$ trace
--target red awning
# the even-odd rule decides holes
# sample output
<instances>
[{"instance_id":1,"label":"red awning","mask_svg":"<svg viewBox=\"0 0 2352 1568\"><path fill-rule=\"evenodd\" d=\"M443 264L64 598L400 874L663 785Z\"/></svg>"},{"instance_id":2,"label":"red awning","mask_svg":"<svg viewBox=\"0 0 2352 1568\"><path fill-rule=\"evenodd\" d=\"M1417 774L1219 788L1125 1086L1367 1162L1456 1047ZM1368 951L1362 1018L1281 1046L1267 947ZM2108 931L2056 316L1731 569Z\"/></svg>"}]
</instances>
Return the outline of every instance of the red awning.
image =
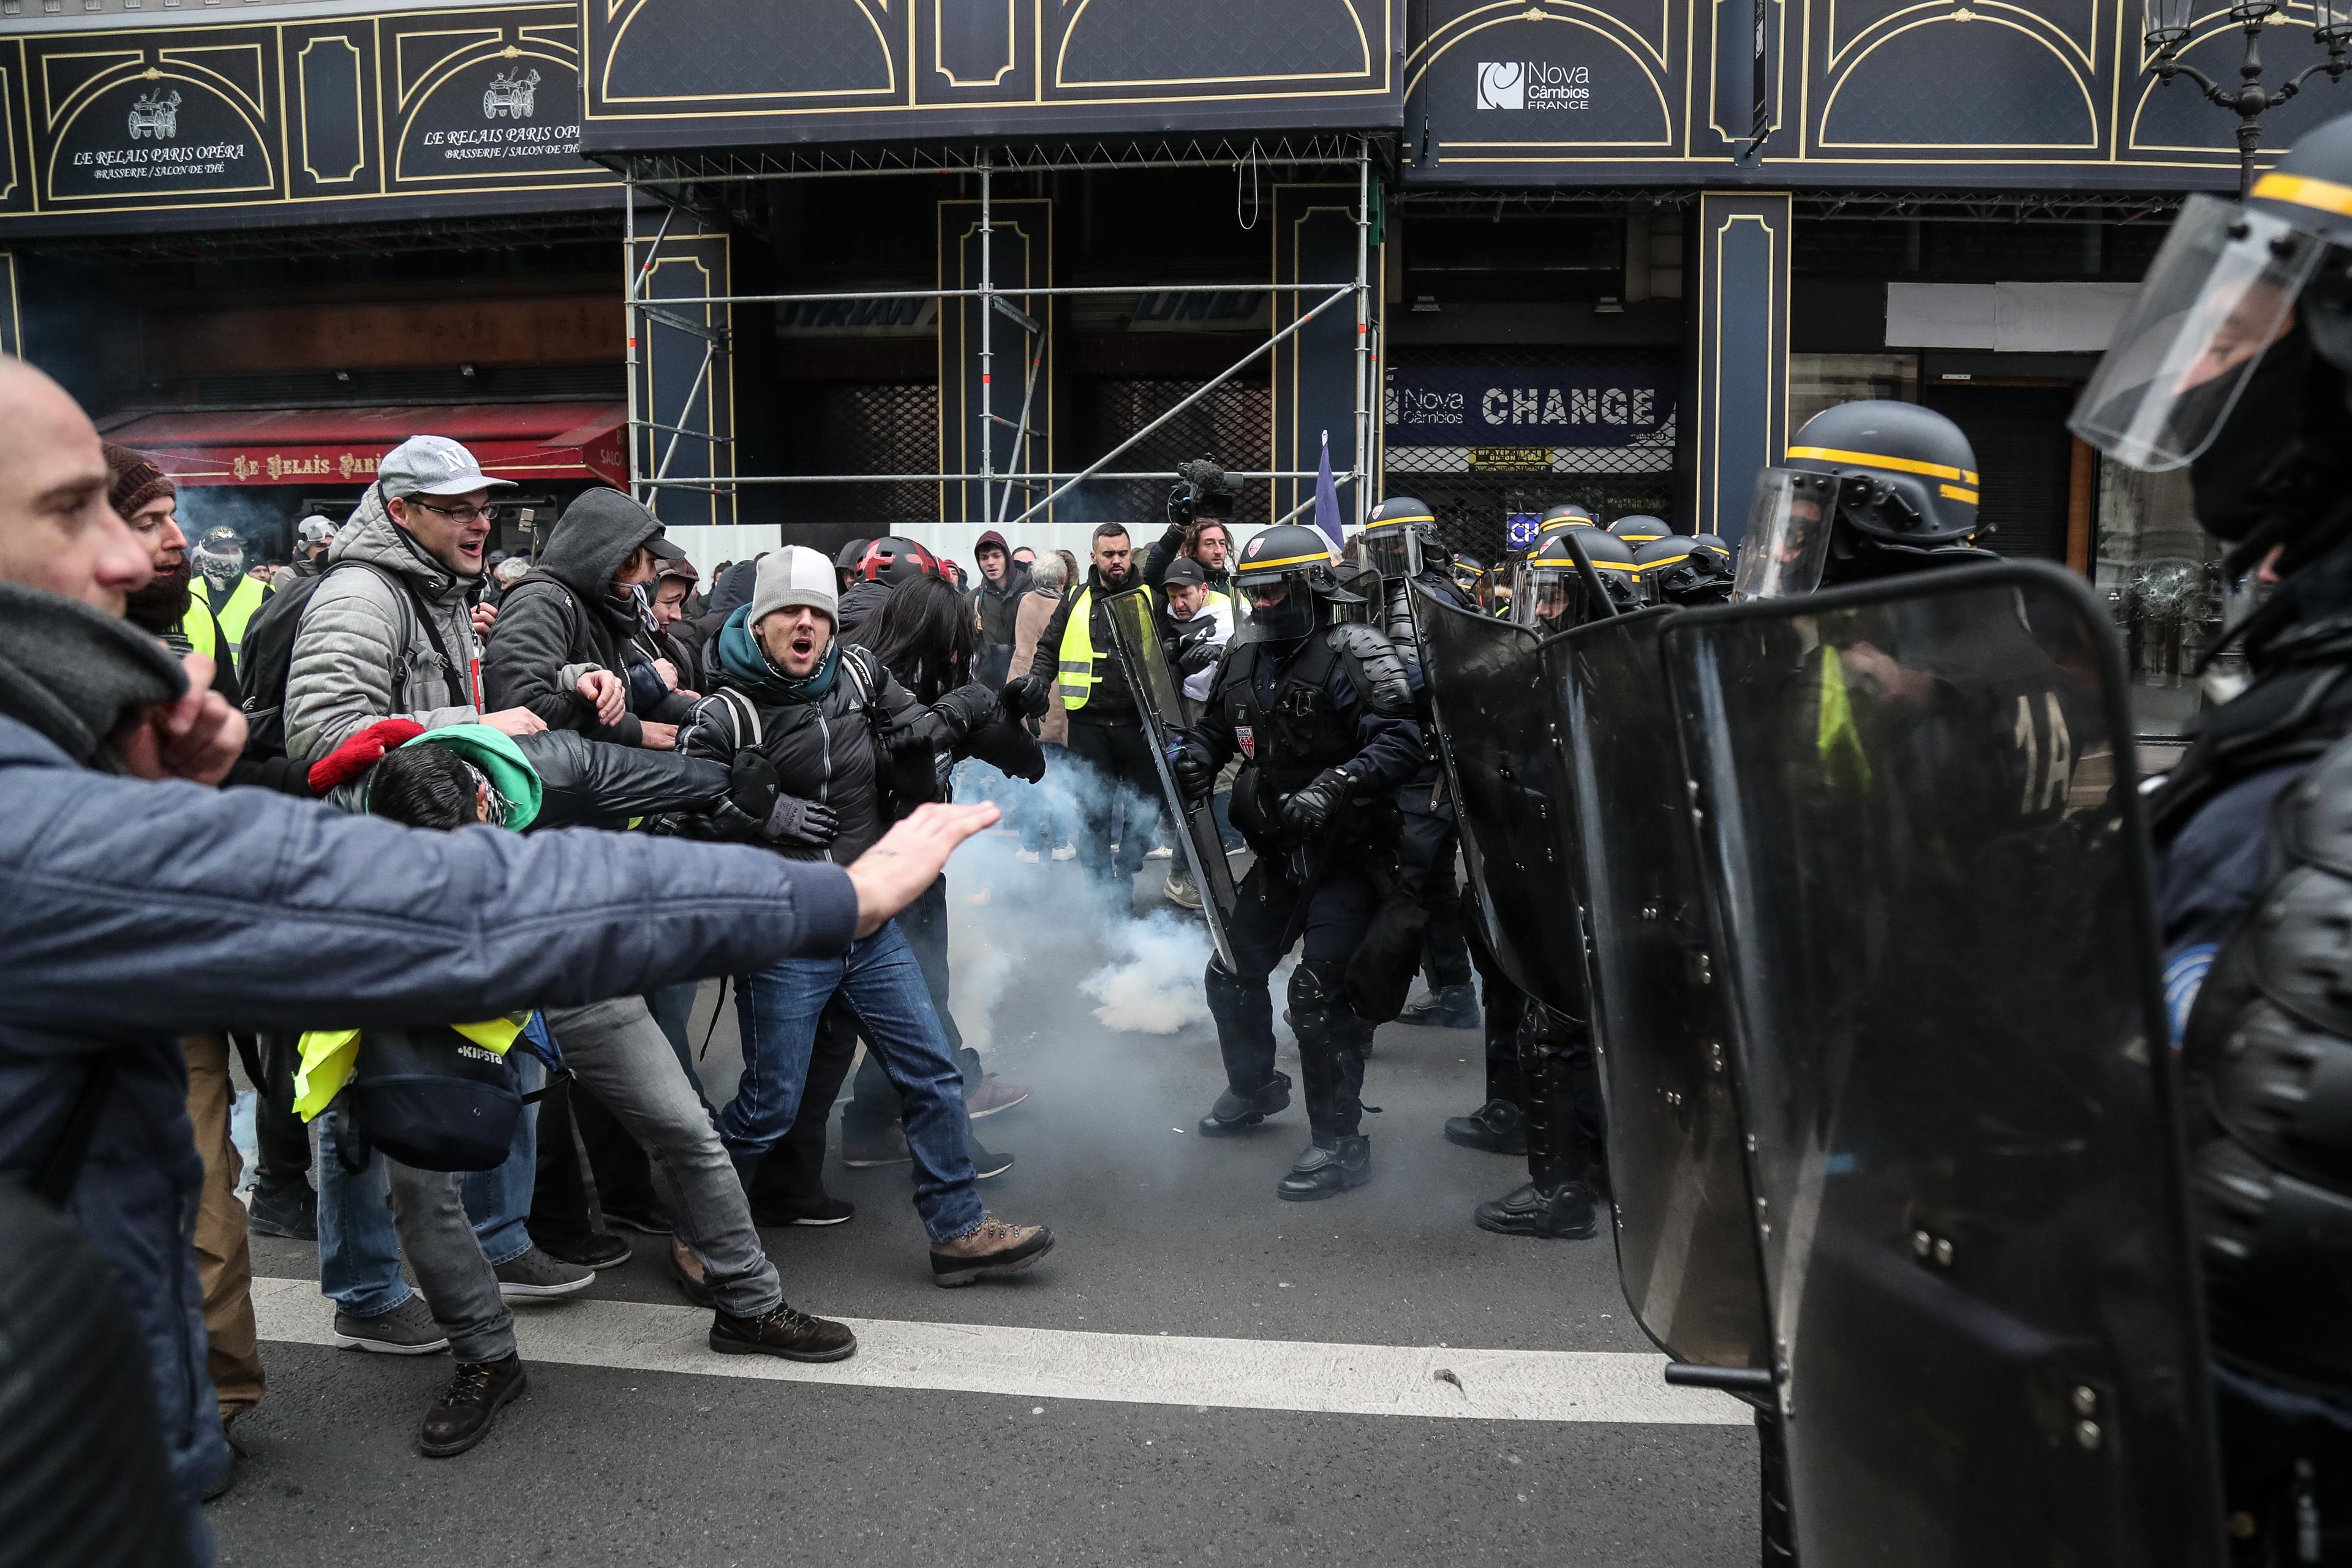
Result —
<instances>
[{"instance_id":1,"label":"red awning","mask_svg":"<svg viewBox=\"0 0 2352 1568\"><path fill-rule=\"evenodd\" d=\"M624 488L627 482L625 435L626 410L621 404L549 403L538 404L137 413L119 415L100 423L108 440L148 453L181 485L364 485L372 479L380 457L417 433L446 436L468 447L488 475L518 481L599 479Z\"/></svg>"}]
</instances>

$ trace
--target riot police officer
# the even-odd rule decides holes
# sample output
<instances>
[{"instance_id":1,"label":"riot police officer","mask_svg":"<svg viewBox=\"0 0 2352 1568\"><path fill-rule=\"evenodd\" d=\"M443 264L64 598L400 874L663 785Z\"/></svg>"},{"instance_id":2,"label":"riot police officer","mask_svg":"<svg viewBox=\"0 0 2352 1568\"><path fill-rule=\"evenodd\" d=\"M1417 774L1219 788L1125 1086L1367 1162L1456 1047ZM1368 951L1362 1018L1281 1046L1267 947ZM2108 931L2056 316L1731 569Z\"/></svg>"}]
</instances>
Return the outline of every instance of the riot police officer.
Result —
<instances>
[{"instance_id":1,"label":"riot police officer","mask_svg":"<svg viewBox=\"0 0 2352 1568\"><path fill-rule=\"evenodd\" d=\"M2240 1563L2338 1562L2352 1554L2352 1276L2342 1265L2352 1250L2352 1019L2343 1006L2340 936L2352 908L2346 824L2352 789L2352 497L2341 481L2352 419L2352 116L2305 135L2241 205L2189 197L2071 421L2076 432L2126 465L2150 471L2189 467L2198 521L2230 545L2222 574L2268 596L2233 624L2220 647L2242 650L2252 684L2199 721L2190 747L2151 803L2166 993L2189 1079L2191 1219L2200 1230L2232 1547Z\"/></svg>"},{"instance_id":2,"label":"riot police officer","mask_svg":"<svg viewBox=\"0 0 2352 1568\"><path fill-rule=\"evenodd\" d=\"M1205 1136L1234 1133L1288 1106L1290 1079L1276 1071L1268 977L1294 942L1304 937L1303 955L1288 984L1288 1016L1297 1038L1312 1140L1277 1187L1284 1200L1320 1200L1369 1179L1370 1140L1360 1132L1360 1086L1374 1021L1356 1000L1381 978L1350 971L1382 897L1381 871L1394 866L1400 826L1394 793L1423 765L1424 751L1407 669L1388 638L1362 624L1332 624L1332 604L1344 596L1321 533L1285 523L1255 535L1234 563L1234 584L1249 599L1252 616L1216 670L1204 716L1172 744L1171 770L1188 800L1206 797L1223 764L1238 753L1245 763L1234 785L1232 818L1257 856L1240 889L1229 929L1234 970L1213 959L1204 980L1228 1082L1199 1128Z\"/></svg>"},{"instance_id":3,"label":"riot police officer","mask_svg":"<svg viewBox=\"0 0 2352 1568\"><path fill-rule=\"evenodd\" d=\"M1588 619L1640 607L1639 568L1635 550L1625 542L1594 527L1580 528L1576 541L1611 603L1607 609L1592 605L1583 574L1569 543L1567 525L1539 535L1536 548L1519 566L1511 613L1516 623L1543 633L1566 630Z\"/></svg>"}]
</instances>

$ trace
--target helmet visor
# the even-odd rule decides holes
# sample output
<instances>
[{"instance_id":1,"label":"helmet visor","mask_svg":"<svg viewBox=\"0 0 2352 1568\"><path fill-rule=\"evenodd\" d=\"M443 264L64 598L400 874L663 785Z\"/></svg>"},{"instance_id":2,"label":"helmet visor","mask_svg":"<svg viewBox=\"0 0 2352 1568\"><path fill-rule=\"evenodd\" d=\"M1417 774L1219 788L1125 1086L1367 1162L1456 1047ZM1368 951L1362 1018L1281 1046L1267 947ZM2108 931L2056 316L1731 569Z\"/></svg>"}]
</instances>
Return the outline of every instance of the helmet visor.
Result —
<instances>
[{"instance_id":1,"label":"helmet visor","mask_svg":"<svg viewBox=\"0 0 2352 1568\"><path fill-rule=\"evenodd\" d=\"M1839 481L1835 476L1769 467L1759 473L1746 531L1738 549L1735 569L1734 598L1739 600L1797 596L1816 591L1825 568Z\"/></svg>"},{"instance_id":2,"label":"helmet visor","mask_svg":"<svg viewBox=\"0 0 2352 1568\"><path fill-rule=\"evenodd\" d=\"M1246 606L1246 618L1231 640L1235 644L1286 641L1306 636L1328 618L1326 609L1311 588L1307 572L1301 569L1271 575L1262 574L1247 584L1237 584L1236 606Z\"/></svg>"},{"instance_id":3,"label":"helmet visor","mask_svg":"<svg viewBox=\"0 0 2352 1568\"><path fill-rule=\"evenodd\" d=\"M1392 581L1418 576L1422 564L1419 536L1411 521L1374 521L1359 536L1364 563L1382 579Z\"/></svg>"},{"instance_id":4,"label":"helmet visor","mask_svg":"<svg viewBox=\"0 0 2352 1568\"><path fill-rule=\"evenodd\" d=\"M2328 248L2326 239L2272 214L2244 208L2207 195L2189 197L2068 422L2076 435L2126 466L2145 472L2181 468L2201 454L2222 425L2265 350L2291 331L2295 299Z\"/></svg>"}]
</instances>

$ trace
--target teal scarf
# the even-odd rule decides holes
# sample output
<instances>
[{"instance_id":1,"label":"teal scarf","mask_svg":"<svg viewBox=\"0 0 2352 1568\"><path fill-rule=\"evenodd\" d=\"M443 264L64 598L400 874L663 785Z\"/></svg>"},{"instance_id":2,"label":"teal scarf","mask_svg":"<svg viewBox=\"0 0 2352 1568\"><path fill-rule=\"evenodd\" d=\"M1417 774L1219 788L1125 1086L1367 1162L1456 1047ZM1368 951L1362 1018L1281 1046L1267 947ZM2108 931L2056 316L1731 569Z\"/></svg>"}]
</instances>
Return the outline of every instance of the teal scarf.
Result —
<instances>
[{"instance_id":1,"label":"teal scarf","mask_svg":"<svg viewBox=\"0 0 2352 1568\"><path fill-rule=\"evenodd\" d=\"M830 642L817 668L805 679L790 678L775 666L760 645L750 622L751 606L746 605L733 612L723 624L717 641L721 668L751 690L776 701L799 703L819 700L830 692L837 675L841 646L837 637Z\"/></svg>"}]
</instances>

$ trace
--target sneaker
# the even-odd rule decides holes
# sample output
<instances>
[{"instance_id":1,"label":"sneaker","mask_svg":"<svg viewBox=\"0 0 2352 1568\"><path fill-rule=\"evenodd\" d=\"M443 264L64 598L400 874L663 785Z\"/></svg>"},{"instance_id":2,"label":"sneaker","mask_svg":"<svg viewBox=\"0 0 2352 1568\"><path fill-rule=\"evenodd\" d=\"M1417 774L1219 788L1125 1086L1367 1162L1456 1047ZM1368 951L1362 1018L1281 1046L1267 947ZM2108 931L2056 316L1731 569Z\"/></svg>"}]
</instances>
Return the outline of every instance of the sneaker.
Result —
<instances>
[{"instance_id":1,"label":"sneaker","mask_svg":"<svg viewBox=\"0 0 2352 1568\"><path fill-rule=\"evenodd\" d=\"M1202 908L1202 898L1187 867L1180 865L1171 869L1162 889L1164 897L1176 907L1197 911Z\"/></svg>"},{"instance_id":2,"label":"sneaker","mask_svg":"<svg viewBox=\"0 0 2352 1568\"><path fill-rule=\"evenodd\" d=\"M1033 865L1041 864L1043 858L1038 850L1024 847L1016 851L1016 859L1022 863Z\"/></svg>"},{"instance_id":3,"label":"sneaker","mask_svg":"<svg viewBox=\"0 0 2352 1568\"><path fill-rule=\"evenodd\" d=\"M1031 1097L1032 1089L1027 1086L1003 1083L994 1073L985 1073L977 1089L967 1093L967 1114L970 1119L976 1120L1018 1106Z\"/></svg>"},{"instance_id":4,"label":"sneaker","mask_svg":"<svg viewBox=\"0 0 2352 1568\"><path fill-rule=\"evenodd\" d=\"M992 1152L980 1143L978 1140L968 1135L968 1152L974 1166L976 1180L985 1180L1003 1175L1013 1167L1015 1161L1013 1155Z\"/></svg>"},{"instance_id":5,"label":"sneaker","mask_svg":"<svg viewBox=\"0 0 2352 1568\"><path fill-rule=\"evenodd\" d=\"M831 1226L845 1223L855 1215L855 1205L820 1192L814 1199L791 1207L752 1204L750 1210L755 1225L764 1226Z\"/></svg>"},{"instance_id":6,"label":"sneaker","mask_svg":"<svg viewBox=\"0 0 2352 1568\"><path fill-rule=\"evenodd\" d=\"M253 1235L312 1241L317 1239L316 1194L305 1182L280 1194L256 1187L248 1204L248 1229Z\"/></svg>"},{"instance_id":7,"label":"sneaker","mask_svg":"<svg viewBox=\"0 0 2352 1568\"><path fill-rule=\"evenodd\" d=\"M1490 1100L1470 1115L1450 1118L1443 1124L1445 1140L1462 1146L1501 1154L1521 1156L1528 1151L1524 1112L1514 1103L1500 1099Z\"/></svg>"},{"instance_id":8,"label":"sneaker","mask_svg":"<svg viewBox=\"0 0 2352 1568\"><path fill-rule=\"evenodd\" d=\"M333 1321L334 1343L341 1348L399 1355L423 1355L448 1349L448 1340L436 1323L424 1298L413 1292L394 1308L370 1317L361 1317L337 1310Z\"/></svg>"},{"instance_id":9,"label":"sneaker","mask_svg":"<svg viewBox=\"0 0 2352 1568\"><path fill-rule=\"evenodd\" d=\"M509 1302L542 1300L570 1296L586 1289L594 1279L593 1269L556 1259L535 1245L518 1257L494 1267L502 1300Z\"/></svg>"},{"instance_id":10,"label":"sneaker","mask_svg":"<svg viewBox=\"0 0 2352 1568\"><path fill-rule=\"evenodd\" d=\"M1172 847L1166 845L1158 845L1147 851L1145 858L1149 860L1168 859L1174 856Z\"/></svg>"},{"instance_id":11,"label":"sneaker","mask_svg":"<svg viewBox=\"0 0 2352 1568\"><path fill-rule=\"evenodd\" d=\"M716 1311L708 1340L712 1351L728 1354L765 1354L802 1363L829 1363L848 1359L857 1350L854 1333L845 1324L804 1314L782 1302L757 1318L738 1318L720 1310Z\"/></svg>"},{"instance_id":12,"label":"sneaker","mask_svg":"<svg viewBox=\"0 0 2352 1568\"><path fill-rule=\"evenodd\" d=\"M612 1226L629 1229L650 1236L666 1237L673 1234L673 1226L667 1216L656 1209L639 1211L605 1207L603 1214L604 1223Z\"/></svg>"},{"instance_id":13,"label":"sneaker","mask_svg":"<svg viewBox=\"0 0 2352 1568\"><path fill-rule=\"evenodd\" d=\"M1042 1226L1015 1226L985 1215L982 1223L970 1233L948 1242L934 1244L930 1250L935 1284L947 1289L966 1285L986 1279L1002 1278L1027 1268L1050 1251L1055 1242L1050 1231Z\"/></svg>"},{"instance_id":14,"label":"sneaker","mask_svg":"<svg viewBox=\"0 0 2352 1568\"><path fill-rule=\"evenodd\" d=\"M543 1244L537 1249L561 1262L596 1271L626 1264L634 1254L630 1244L617 1236L604 1232L592 1232L585 1239L576 1244L563 1243Z\"/></svg>"},{"instance_id":15,"label":"sneaker","mask_svg":"<svg viewBox=\"0 0 2352 1568\"><path fill-rule=\"evenodd\" d=\"M511 1353L499 1362L458 1363L451 1383L425 1415L416 1441L417 1451L425 1458L446 1458L468 1450L486 1436L499 1410L527 1389L527 1378L518 1355Z\"/></svg>"},{"instance_id":16,"label":"sneaker","mask_svg":"<svg viewBox=\"0 0 2352 1568\"><path fill-rule=\"evenodd\" d=\"M866 1169L911 1162L911 1153L907 1143L902 1125L893 1122L869 1138L853 1138L845 1131L842 1148L843 1163L850 1169Z\"/></svg>"},{"instance_id":17,"label":"sneaker","mask_svg":"<svg viewBox=\"0 0 2352 1568\"><path fill-rule=\"evenodd\" d=\"M1402 1011L1400 1021L1420 1026L1463 1029L1482 1027L1484 1017L1475 988L1467 982L1433 989L1418 1002Z\"/></svg>"},{"instance_id":18,"label":"sneaker","mask_svg":"<svg viewBox=\"0 0 2352 1568\"><path fill-rule=\"evenodd\" d=\"M674 1238L665 1249L669 1273L689 1303L706 1309L716 1309L716 1298L705 1277L700 1260L681 1242Z\"/></svg>"},{"instance_id":19,"label":"sneaker","mask_svg":"<svg viewBox=\"0 0 2352 1568\"><path fill-rule=\"evenodd\" d=\"M1074 843L1060 845L1052 851L1052 859L1056 862L1066 862L1076 858L1077 851Z\"/></svg>"}]
</instances>

